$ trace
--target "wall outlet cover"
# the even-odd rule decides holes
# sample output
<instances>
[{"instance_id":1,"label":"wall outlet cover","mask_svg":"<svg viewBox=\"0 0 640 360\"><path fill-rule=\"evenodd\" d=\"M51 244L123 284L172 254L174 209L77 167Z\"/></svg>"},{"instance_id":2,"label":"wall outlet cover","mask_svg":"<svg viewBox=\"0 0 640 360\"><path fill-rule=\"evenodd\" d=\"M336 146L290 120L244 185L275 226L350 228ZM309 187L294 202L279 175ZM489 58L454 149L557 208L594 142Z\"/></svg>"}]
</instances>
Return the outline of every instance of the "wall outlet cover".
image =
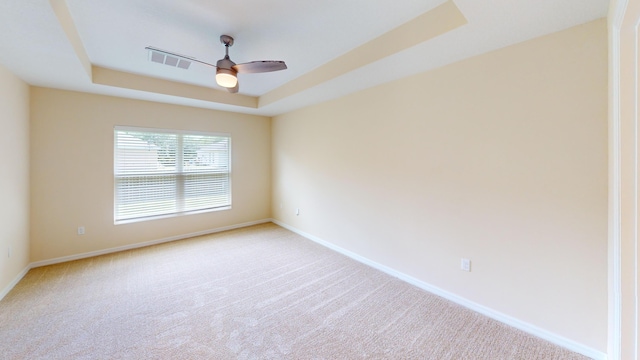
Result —
<instances>
[{"instance_id":1,"label":"wall outlet cover","mask_svg":"<svg viewBox=\"0 0 640 360\"><path fill-rule=\"evenodd\" d=\"M461 270L469 272L471 271L471 263L470 259L462 258L461 261Z\"/></svg>"}]
</instances>

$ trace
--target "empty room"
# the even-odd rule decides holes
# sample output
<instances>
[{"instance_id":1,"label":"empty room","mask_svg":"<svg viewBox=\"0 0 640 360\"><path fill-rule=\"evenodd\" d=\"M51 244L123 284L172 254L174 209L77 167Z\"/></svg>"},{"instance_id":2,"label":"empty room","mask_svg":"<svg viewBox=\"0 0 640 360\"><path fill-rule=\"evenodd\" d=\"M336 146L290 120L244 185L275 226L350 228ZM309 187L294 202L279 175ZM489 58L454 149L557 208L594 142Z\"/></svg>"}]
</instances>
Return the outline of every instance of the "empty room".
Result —
<instances>
[{"instance_id":1,"label":"empty room","mask_svg":"<svg viewBox=\"0 0 640 360\"><path fill-rule=\"evenodd\" d=\"M0 359L638 359L640 341L638 211L638 30L639 0L503 0L347 1L3 0L0 4L0 147L4 165L0 180Z\"/></svg>"}]
</instances>

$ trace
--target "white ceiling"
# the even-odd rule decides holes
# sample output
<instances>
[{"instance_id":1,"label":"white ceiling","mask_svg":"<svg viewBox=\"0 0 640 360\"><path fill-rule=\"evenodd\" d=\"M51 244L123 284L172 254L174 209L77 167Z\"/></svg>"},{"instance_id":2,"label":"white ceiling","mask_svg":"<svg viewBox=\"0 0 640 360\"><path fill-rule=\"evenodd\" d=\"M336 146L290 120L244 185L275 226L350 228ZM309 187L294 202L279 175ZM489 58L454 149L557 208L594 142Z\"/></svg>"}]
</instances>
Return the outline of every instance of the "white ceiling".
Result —
<instances>
[{"instance_id":1,"label":"white ceiling","mask_svg":"<svg viewBox=\"0 0 640 360\"><path fill-rule=\"evenodd\" d=\"M150 45L214 63L224 55L224 48L218 39L221 34L229 34L236 39L230 50L231 59L238 63L256 60L285 60L288 66L287 70L272 73L239 75L240 94L259 97L386 33L443 3L443 0L211 0L66 0L67 6L90 62L104 68L207 87L214 91L225 91L215 85L213 69L196 63L186 70L149 62L144 47ZM607 16L609 0L453 0L455 4L467 20L467 24L439 36L257 109L96 84L88 76L53 10L50 3L63 0L0 0L0 63L28 83L32 85L271 116L438 67L476 55Z\"/></svg>"}]
</instances>

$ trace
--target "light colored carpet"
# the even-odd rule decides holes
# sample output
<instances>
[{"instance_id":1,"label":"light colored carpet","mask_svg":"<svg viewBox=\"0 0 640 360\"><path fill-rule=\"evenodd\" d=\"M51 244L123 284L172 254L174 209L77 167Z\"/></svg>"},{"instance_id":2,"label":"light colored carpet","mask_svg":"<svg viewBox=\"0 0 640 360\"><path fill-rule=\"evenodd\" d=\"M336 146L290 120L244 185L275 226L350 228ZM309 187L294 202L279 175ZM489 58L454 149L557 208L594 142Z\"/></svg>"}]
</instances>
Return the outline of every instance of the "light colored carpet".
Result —
<instances>
[{"instance_id":1,"label":"light colored carpet","mask_svg":"<svg viewBox=\"0 0 640 360\"><path fill-rule=\"evenodd\" d=\"M585 359L578 355L461 307L331 251L273 224L256 226L114 254L33 269L0 303L0 359L383 359Z\"/></svg>"}]
</instances>

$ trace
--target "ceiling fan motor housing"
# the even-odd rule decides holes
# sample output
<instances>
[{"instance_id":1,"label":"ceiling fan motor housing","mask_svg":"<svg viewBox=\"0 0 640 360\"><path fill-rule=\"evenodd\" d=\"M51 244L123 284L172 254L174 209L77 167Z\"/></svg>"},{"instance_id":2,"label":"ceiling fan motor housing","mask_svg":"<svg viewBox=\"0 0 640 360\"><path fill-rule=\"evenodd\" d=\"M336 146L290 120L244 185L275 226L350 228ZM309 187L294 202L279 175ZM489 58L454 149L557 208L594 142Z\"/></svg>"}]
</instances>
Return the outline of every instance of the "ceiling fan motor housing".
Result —
<instances>
[{"instance_id":1,"label":"ceiling fan motor housing","mask_svg":"<svg viewBox=\"0 0 640 360\"><path fill-rule=\"evenodd\" d=\"M228 69L233 70L234 72L238 72L232 67L236 65L233 61L230 60L228 56L225 56L224 58L217 61L216 66L217 68Z\"/></svg>"}]
</instances>

